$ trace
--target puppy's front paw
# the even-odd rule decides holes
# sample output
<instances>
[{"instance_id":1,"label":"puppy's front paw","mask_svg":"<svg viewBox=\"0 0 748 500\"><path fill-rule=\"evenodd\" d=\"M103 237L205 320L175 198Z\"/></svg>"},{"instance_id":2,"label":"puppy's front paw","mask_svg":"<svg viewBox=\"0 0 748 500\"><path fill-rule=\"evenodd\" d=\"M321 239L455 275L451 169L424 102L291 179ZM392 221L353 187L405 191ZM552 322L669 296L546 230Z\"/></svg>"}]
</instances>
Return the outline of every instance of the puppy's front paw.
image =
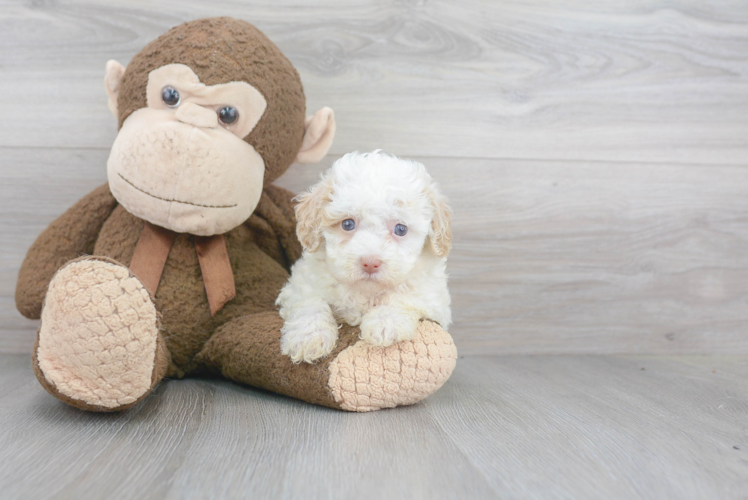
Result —
<instances>
[{"instance_id":1,"label":"puppy's front paw","mask_svg":"<svg viewBox=\"0 0 748 500\"><path fill-rule=\"evenodd\" d=\"M374 308L363 316L361 326L361 338L372 345L381 346L388 346L396 342L413 339L417 331L419 319L419 315L409 311L383 306Z\"/></svg>"},{"instance_id":2,"label":"puppy's front paw","mask_svg":"<svg viewBox=\"0 0 748 500\"><path fill-rule=\"evenodd\" d=\"M282 354L289 356L294 363L306 362L312 363L328 355L334 348L338 338L338 327L333 318L323 317L319 318L308 318L304 321L298 320L291 323L287 322L282 329L281 346Z\"/></svg>"}]
</instances>

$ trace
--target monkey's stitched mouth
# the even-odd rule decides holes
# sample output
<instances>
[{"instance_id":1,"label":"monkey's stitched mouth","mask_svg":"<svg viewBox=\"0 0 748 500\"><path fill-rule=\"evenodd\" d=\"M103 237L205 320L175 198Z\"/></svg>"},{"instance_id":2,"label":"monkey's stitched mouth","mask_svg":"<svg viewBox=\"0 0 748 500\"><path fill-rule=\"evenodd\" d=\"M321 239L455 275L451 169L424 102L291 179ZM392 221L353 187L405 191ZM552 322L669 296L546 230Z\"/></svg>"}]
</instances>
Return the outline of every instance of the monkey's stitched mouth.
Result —
<instances>
[{"instance_id":1,"label":"monkey's stitched mouth","mask_svg":"<svg viewBox=\"0 0 748 500\"><path fill-rule=\"evenodd\" d=\"M232 208L237 207L238 204L228 205L207 205L173 199L169 199L157 196L150 193L137 186L127 179L121 173L116 174L135 189L147 195L156 199L168 202L172 202L190 205L199 207L208 208Z\"/></svg>"}]
</instances>

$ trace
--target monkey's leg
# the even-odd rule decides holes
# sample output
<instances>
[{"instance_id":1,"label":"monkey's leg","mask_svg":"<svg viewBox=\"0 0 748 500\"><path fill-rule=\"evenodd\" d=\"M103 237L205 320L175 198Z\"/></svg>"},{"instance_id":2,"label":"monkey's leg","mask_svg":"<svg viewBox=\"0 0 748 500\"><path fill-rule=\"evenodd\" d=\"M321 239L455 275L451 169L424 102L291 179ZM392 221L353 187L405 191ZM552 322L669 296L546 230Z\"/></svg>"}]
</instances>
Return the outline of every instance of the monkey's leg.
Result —
<instances>
[{"instance_id":1,"label":"monkey's leg","mask_svg":"<svg viewBox=\"0 0 748 500\"><path fill-rule=\"evenodd\" d=\"M422 321L415 340L401 342L385 348L372 346L358 339L359 329L348 326L341 328L338 343L330 355L314 364L295 364L280 352L280 332L282 321L277 312L266 312L237 318L217 329L198 356L198 361L210 368L218 370L227 378L317 404L345 410L362 412L416 403L433 393L445 383L453 371L457 356L456 348L450 335L433 322Z\"/></svg>"},{"instance_id":2,"label":"monkey's leg","mask_svg":"<svg viewBox=\"0 0 748 500\"><path fill-rule=\"evenodd\" d=\"M104 412L121 410L131 407L145 397L165 375L170 356L158 329L158 316L153 302L144 286L127 268L109 258L85 257L70 262L59 270L50 283L46 296L32 361L35 374L44 388L63 402L81 409Z\"/></svg>"}]
</instances>

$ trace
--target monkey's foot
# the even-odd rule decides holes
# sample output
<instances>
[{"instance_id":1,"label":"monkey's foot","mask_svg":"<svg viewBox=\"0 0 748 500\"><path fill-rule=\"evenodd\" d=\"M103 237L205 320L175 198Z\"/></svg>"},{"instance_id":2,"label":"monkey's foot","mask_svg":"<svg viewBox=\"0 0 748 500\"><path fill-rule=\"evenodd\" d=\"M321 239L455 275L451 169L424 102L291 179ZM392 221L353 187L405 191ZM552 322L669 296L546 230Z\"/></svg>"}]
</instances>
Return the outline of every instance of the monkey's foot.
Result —
<instances>
[{"instance_id":1,"label":"monkey's foot","mask_svg":"<svg viewBox=\"0 0 748 500\"><path fill-rule=\"evenodd\" d=\"M290 357L281 353L281 332L284 322L276 310L237 317L219 327L196 357L195 362L204 366L208 370L235 381L283 394L309 402L343 410L363 412L417 403L438 390L447 380L455 367L457 353L452 337L437 324L429 321L420 322L415 337L411 340L401 341L386 347L374 346L360 339L360 328L342 324L337 344L330 354L314 363L294 363Z\"/></svg>"},{"instance_id":2,"label":"monkey's foot","mask_svg":"<svg viewBox=\"0 0 748 500\"><path fill-rule=\"evenodd\" d=\"M376 347L364 341L359 341L340 352L330 364L328 385L337 404L344 410L362 412L413 404L422 400L440 388L450 376L456 364L457 352L452 337L437 324L429 321L421 321L414 340L402 341L386 347Z\"/></svg>"},{"instance_id":3,"label":"monkey's foot","mask_svg":"<svg viewBox=\"0 0 748 500\"><path fill-rule=\"evenodd\" d=\"M95 411L112 411L126 409L145 397L163 376L168 362L168 353L158 333L158 316L153 302L144 286L128 269L112 260L86 257L71 262L58 271L48 288L33 357L34 368L38 378L46 390L68 404L83 409Z\"/></svg>"}]
</instances>

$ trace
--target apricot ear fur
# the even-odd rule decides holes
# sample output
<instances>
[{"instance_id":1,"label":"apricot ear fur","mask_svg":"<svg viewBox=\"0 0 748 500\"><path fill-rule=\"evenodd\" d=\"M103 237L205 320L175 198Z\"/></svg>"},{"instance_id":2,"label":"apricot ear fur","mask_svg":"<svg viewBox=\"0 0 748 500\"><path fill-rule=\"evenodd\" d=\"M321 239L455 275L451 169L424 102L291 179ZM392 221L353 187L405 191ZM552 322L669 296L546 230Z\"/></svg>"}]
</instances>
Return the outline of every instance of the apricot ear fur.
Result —
<instances>
[{"instance_id":1,"label":"apricot ear fur","mask_svg":"<svg viewBox=\"0 0 748 500\"><path fill-rule=\"evenodd\" d=\"M296 234L305 251L313 253L318 250L322 239L322 226L327 219L324 212L325 207L331 200L331 195L333 191L332 183L328 178L315 185L310 191L300 195L295 199L299 201L295 208L295 212L297 221Z\"/></svg>"},{"instance_id":2,"label":"apricot ear fur","mask_svg":"<svg viewBox=\"0 0 748 500\"><path fill-rule=\"evenodd\" d=\"M297 155L295 161L299 163L317 163L326 155L332 144L336 129L336 125L334 113L332 109L328 107L324 107L311 116L307 117L305 121L305 132L300 150Z\"/></svg>"},{"instance_id":3,"label":"apricot ear fur","mask_svg":"<svg viewBox=\"0 0 748 500\"><path fill-rule=\"evenodd\" d=\"M434 210L434 215L428 237L433 251L438 256L447 256L451 250L452 242L451 219L451 210L445 197L431 189L428 194Z\"/></svg>"}]
</instances>

